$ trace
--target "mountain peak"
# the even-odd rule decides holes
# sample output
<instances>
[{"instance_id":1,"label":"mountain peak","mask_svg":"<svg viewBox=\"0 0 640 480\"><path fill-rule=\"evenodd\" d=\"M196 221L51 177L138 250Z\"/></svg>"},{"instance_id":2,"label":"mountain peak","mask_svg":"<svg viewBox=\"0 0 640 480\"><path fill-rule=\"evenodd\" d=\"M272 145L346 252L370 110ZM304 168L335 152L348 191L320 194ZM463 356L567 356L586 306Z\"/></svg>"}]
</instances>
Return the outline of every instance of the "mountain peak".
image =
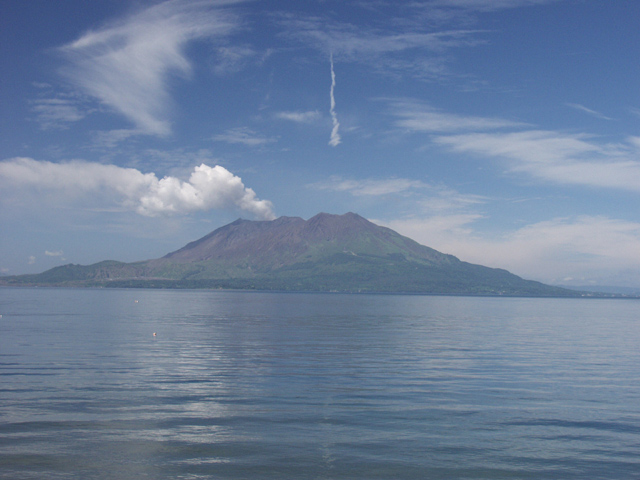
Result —
<instances>
[{"instance_id":1,"label":"mountain peak","mask_svg":"<svg viewBox=\"0 0 640 480\"><path fill-rule=\"evenodd\" d=\"M282 216L272 221L256 221L240 219L220 228L174 252L162 257L174 261L202 261L217 258L221 259L244 258L258 253L271 256L267 261L275 256L289 256L302 253L320 242L341 242L348 238L360 235L364 231L380 228L357 214L350 212L343 215L320 213L306 221L299 217Z\"/></svg>"},{"instance_id":2,"label":"mountain peak","mask_svg":"<svg viewBox=\"0 0 640 480\"><path fill-rule=\"evenodd\" d=\"M44 283L84 282L89 284L130 285L165 285L183 288L244 288L270 290L431 293L533 295L569 296L577 293L524 280L506 271L470 264L420 244L388 228L379 226L352 212L341 215L320 213L307 220L297 217L282 217L269 221L255 221L239 219L159 259L133 263L104 264L45 272L38 277Z\"/></svg>"}]
</instances>

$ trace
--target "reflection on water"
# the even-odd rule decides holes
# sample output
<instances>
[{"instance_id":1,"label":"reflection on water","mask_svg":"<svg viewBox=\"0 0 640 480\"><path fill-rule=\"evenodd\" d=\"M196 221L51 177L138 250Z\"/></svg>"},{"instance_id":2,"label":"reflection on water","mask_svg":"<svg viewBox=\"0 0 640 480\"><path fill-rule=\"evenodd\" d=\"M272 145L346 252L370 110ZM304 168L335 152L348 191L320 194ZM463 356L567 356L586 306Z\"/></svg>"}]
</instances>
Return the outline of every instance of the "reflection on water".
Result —
<instances>
[{"instance_id":1,"label":"reflection on water","mask_svg":"<svg viewBox=\"0 0 640 480\"><path fill-rule=\"evenodd\" d=\"M506 478L607 479L634 478L640 470L640 330L638 301L531 299L181 291L35 289L0 289L0 478L288 478L303 479Z\"/></svg>"}]
</instances>

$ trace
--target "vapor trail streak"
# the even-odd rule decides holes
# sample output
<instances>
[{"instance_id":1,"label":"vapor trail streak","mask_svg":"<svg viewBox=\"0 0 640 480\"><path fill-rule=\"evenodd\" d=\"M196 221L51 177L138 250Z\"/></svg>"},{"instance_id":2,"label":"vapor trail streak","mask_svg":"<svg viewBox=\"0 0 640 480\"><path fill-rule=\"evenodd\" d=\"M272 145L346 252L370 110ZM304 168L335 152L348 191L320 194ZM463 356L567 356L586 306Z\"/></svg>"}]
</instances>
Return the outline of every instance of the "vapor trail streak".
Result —
<instances>
[{"instance_id":1,"label":"vapor trail streak","mask_svg":"<svg viewBox=\"0 0 640 480\"><path fill-rule=\"evenodd\" d=\"M336 80L333 61L333 57L331 53L330 59L331 69L331 76L330 103L330 112L332 119L333 126L330 137L329 144L334 147L341 143L341 138L339 134L339 130L340 124L337 118L337 115L335 109L336 104L335 100L334 91L336 84Z\"/></svg>"}]
</instances>

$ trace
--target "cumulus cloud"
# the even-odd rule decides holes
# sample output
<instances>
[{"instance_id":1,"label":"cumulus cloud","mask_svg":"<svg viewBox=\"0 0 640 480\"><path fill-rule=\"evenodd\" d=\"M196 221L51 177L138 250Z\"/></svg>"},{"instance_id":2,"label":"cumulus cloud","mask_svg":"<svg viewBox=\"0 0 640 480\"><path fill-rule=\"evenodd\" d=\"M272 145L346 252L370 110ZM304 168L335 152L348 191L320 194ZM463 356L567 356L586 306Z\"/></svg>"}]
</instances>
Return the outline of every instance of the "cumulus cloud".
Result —
<instances>
[{"instance_id":1,"label":"cumulus cloud","mask_svg":"<svg viewBox=\"0 0 640 480\"><path fill-rule=\"evenodd\" d=\"M65 76L86 93L98 99L133 122L137 132L156 135L168 135L171 130L168 114L170 99L167 85L170 73L188 76L192 67L185 53L185 46L194 40L226 36L236 28L238 20L226 11L216 7L235 2L231 1L190 1L170 0L152 6L124 19L86 33L76 40L60 48L69 61L69 66L63 70Z\"/></svg>"},{"instance_id":2,"label":"cumulus cloud","mask_svg":"<svg viewBox=\"0 0 640 480\"><path fill-rule=\"evenodd\" d=\"M32 265L36 263L36 257L32 255L28 257L27 261L28 265Z\"/></svg>"},{"instance_id":3,"label":"cumulus cloud","mask_svg":"<svg viewBox=\"0 0 640 480\"><path fill-rule=\"evenodd\" d=\"M246 188L241 179L221 166L210 167L204 163L194 169L188 181L169 176L160 179L153 173L143 173L136 169L79 161L64 163L55 163L24 158L18 158L0 162L0 184L3 188L3 193L16 189L25 195L25 189L30 188L39 193L50 192L77 199L88 195L103 198L105 202L111 202L146 216L181 214L218 209L239 209L261 219L274 219L272 202L259 199L251 188Z\"/></svg>"},{"instance_id":4,"label":"cumulus cloud","mask_svg":"<svg viewBox=\"0 0 640 480\"><path fill-rule=\"evenodd\" d=\"M330 112L332 120L333 127L330 136L329 145L335 147L341 143L341 138L339 134L339 130L340 124L338 121L337 116L335 109L336 105L334 93L335 88L336 84L336 78L334 69L333 58L332 54L330 58L331 72L331 77L330 100Z\"/></svg>"}]
</instances>

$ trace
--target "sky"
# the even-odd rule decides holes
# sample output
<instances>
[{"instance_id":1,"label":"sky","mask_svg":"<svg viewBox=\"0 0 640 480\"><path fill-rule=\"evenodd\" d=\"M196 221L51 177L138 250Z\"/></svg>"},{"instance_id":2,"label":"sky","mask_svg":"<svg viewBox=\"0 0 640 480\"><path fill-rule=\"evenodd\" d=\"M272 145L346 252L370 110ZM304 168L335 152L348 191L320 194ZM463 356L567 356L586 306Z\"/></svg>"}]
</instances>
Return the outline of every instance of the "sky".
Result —
<instances>
[{"instance_id":1,"label":"sky","mask_svg":"<svg viewBox=\"0 0 640 480\"><path fill-rule=\"evenodd\" d=\"M128 262L160 257L238 218L269 220L282 216L311 217L320 212L342 214L350 211L462 260L505 269L523 277L558 285L611 285L640 287L640 28L640 2L620 0L312 0L303 1L159 0L2 0L0 8L0 275L37 273L62 264L89 264L108 259Z\"/></svg>"}]
</instances>

